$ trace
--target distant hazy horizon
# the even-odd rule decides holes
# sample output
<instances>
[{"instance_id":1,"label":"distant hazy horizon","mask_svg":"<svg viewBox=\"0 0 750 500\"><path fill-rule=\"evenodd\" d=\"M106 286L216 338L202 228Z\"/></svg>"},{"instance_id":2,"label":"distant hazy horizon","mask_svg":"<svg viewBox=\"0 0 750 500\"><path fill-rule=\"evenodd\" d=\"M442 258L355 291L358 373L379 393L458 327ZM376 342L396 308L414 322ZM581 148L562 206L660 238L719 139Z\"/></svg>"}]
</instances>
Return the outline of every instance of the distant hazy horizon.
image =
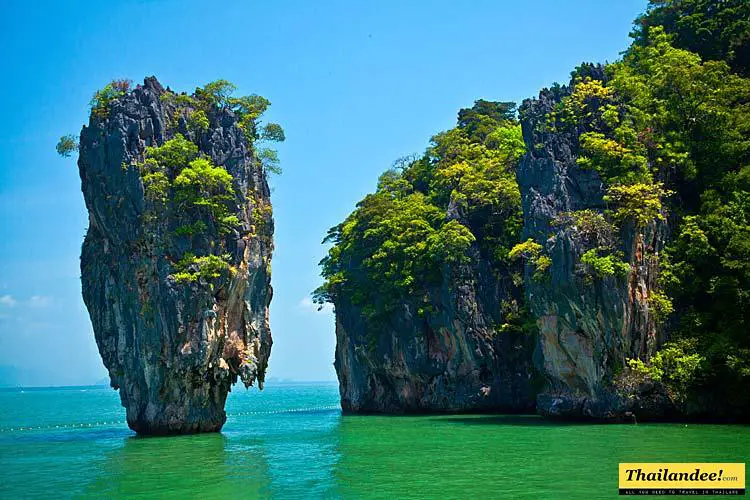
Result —
<instances>
[{"instance_id":1,"label":"distant hazy horizon","mask_svg":"<svg viewBox=\"0 0 750 500\"><path fill-rule=\"evenodd\" d=\"M35 389L58 388L93 387L109 386L110 380L108 376L88 383L75 384L71 385L67 384L60 385L43 383L39 384L34 383L18 382L18 380L28 381L39 380L39 376L13 367L4 366L0 366L0 389ZM304 379L295 379L275 377L268 377L265 381L265 385L284 384L332 384L339 382L335 379L320 380ZM233 387L242 389L241 382L238 381Z\"/></svg>"}]
</instances>

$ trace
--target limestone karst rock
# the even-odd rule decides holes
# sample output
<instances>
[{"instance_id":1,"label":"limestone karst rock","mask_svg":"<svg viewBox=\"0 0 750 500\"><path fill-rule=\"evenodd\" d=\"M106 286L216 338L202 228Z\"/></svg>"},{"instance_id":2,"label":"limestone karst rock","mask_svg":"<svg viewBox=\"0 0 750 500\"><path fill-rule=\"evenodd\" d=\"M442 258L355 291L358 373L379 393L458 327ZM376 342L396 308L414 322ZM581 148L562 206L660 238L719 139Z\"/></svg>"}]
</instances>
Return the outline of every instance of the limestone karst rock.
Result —
<instances>
[{"instance_id":1,"label":"limestone karst rock","mask_svg":"<svg viewBox=\"0 0 750 500\"><path fill-rule=\"evenodd\" d=\"M527 100L520 110L524 154L506 166L512 174L522 231L513 234L510 244L496 236L488 238L487 228L513 224L516 212L504 213L498 201L488 213L477 210L485 201L472 191L470 174L464 174L465 184L456 183L444 215L446 221L456 221L477 236L472 244L460 250L463 264L429 263L439 280L411 295L400 296L397 306L383 306L376 295L363 302L363 291L382 290L380 277L363 271L372 262L390 255L392 268L398 269L399 258L409 262L429 252L424 247L413 247L405 258L390 250L398 246L398 235L379 248L373 236L380 227L369 222L368 215L389 202L387 197L369 204L363 199L354 215L330 232L338 246L323 263L330 285L324 298L334 303L336 318L336 365L343 409L364 412L419 412L470 411L537 412L543 415L572 418L621 419L634 410L642 417L663 417L675 408L660 383L618 385L617 374L623 372L628 358L648 359L664 341L648 301L657 288L659 255L667 236L667 220L657 219L637 228L627 221L619 227L611 224L595 240L568 220L584 211L604 219L606 185L595 170L578 165L580 129L547 127L548 118L570 87L560 86L542 91L538 100ZM420 188L439 201L439 181L459 171L472 171L464 163L446 175L444 159L429 153L423 163L415 162L394 178L417 192ZM583 264L583 253L602 248L613 251L627 275L595 276ZM460 126L449 133L460 138L444 150L460 158L466 144L471 144L475 155L467 160L484 176L481 153L490 141L472 143ZM459 121L474 112L489 124L492 105L478 100L473 109L459 111ZM341 235L366 227L356 235L378 249L351 250L356 245ZM486 176L482 188L497 185L512 186L508 178ZM486 217L489 212L502 214L489 226L486 219L466 216L474 210ZM600 66L591 66L592 78L599 80L606 78ZM471 194L473 204L462 203L463 188ZM379 321L371 321L371 309L381 307ZM487 192L502 199L511 190ZM422 170L433 176L429 182L418 178ZM525 276L517 257L520 253L526 262ZM428 282L429 274L414 277L418 283ZM358 287L351 285L365 275L366 281ZM393 226L392 218L377 214Z\"/></svg>"},{"instance_id":2,"label":"limestone karst rock","mask_svg":"<svg viewBox=\"0 0 750 500\"><path fill-rule=\"evenodd\" d=\"M561 87L556 91L544 89L537 99L526 100L520 108L521 121L528 152L521 161L517 175L522 197L524 216L523 239L530 238L543 243L545 253L551 257L548 279L535 280L531 266L527 266L525 287L531 311L536 318L539 329L537 367L547 380L547 386L537 397L537 411L544 415L570 417L618 418L629 409L615 387L615 375L622 367L626 358L648 358L663 341L648 305L649 294L655 289L658 270L658 252L663 248L667 235L667 225L659 220L638 231L630 224L624 225L614 239L631 270L626 277L611 276L605 279L587 280L580 266L582 254L592 246L575 226L556 222L571 212L588 209L599 212L605 209L605 185L596 170L583 168L577 164L579 129L551 130L544 125L548 115L563 96L570 92L569 87ZM656 388L652 398L663 400L665 404L643 403L653 407L648 411L638 411L639 415L664 412L667 398L663 397L663 389ZM593 79L606 79L602 66L591 68Z\"/></svg>"},{"instance_id":3,"label":"limestone karst rock","mask_svg":"<svg viewBox=\"0 0 750 500\"><path fill-rule=\"evenodd\" d=\"M339 380L342 406L345 411L398 413L409 412L429 412L484 411L532 412L534 407L534 373L531 358L533 339L521 333L498 334L494 328L502 321L501 302L512 299L514 292L509 276L498 278L474 248L477 258L476 266L467 266L430 292L432 311L421 317L416 310L423 305L417 300L404 303L399 313L392 315L386 327L375 332L364 320L360 309L341 297L336 303L336 344L335 364Z\"/></svg>"},{"instance_id":4,"label":"limestone karst rock","mask_svg":"<svg viewBox=\"0 0 750 500\"><path fill-rule=\"evenodd\" d=\"M318 299L334 303L337 341L335 359L343 410L366 412L433 412L486 411L533 412L537 379L531 360L536 337L528 331L521 284L522 265L499 254L520 228L521 210L514 169L523 149L520 126L515 119L515 104L480 100L458 112L456 128L435 136L423 158L412 158L381 176L376 194L366 196L344 223L331 229L327 240L336 243L322 263L327 283L316 292Z\"/></svg>"},{"instance_id":5,"label":"limestone karst rock","mask_svg":"<svg viewBox=\"0 0 750 500\"><path fill-rule=\"evenodd\" d=\"M138 433L153 434L219 431L226 420L224 404L232 384L239 378L248 387L257 382L261 389L272 343L269 325L270 279L273 226L269 189L262 164L243 130L241 116L222 106L206 105L199 116L195 99L172 92L151 77L132 90L124 91L95 111L81 133L79 167L89 224L81 254L82 289L101 357L127 411L127 424ZM201 186L205 174L224 180L231 174L231 187ZM174 139L179 158L152 150ZM208 160L193 165L192 175L175 180L193 159ZM203 187L216 196L207 199Z\"/></svg>"}]
</instances>

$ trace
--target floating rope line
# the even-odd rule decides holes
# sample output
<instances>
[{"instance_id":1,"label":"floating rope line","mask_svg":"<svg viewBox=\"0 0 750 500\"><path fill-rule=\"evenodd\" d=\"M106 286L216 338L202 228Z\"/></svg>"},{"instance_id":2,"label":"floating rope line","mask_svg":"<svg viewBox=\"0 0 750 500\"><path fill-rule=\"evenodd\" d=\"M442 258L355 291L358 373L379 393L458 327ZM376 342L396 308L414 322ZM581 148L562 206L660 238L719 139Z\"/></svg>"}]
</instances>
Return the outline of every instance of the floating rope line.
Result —
<instances>
[{"instance_id":1,"label":"floating rope line","mask_svg":"<svg viewBox=\"0 0 750 500\"><path fill-rule=\"evenodd\" d=\"M55 430L90 428L109 426L118 426L127 424L126 420L114 420L110 421L105 421L81 423L43 425L39 426L25 426L0 428L0 433ZM228 418L262 415L283 414L320 412L340 409L340 405L331 405L329 406L324 406L301 408L264 411L252 411L232 413L227 414Z\"/></svg>"},{"instance_id":2,"label":"floating rope line","mask_svg":"<svg viewBox=\"0 0 750 500\"><path fill-rule=\"evenodd\" d=\"M324 406L304 408L280 410L264 411L254 411L242 412L227 414L228 418L243 416L260 415L280 414L289 413L307 413L323 411L336 410L340 409L340 405L333 405L329 406Z\"/></svg>"},{"instance_id":3,"label":"floating rope line","mask_svg":"<svg viewBox=\"0 0 750 500\"><path fill-rule=\"evenodd\" d=\"M61 424L56 424L37 426L27 426L4 428L0 428L0 433L16 432L23 431L53 430L58 429L72 429L89 428L116 425L126 425L126 420L114 420L112 421L93 422L83 423Z\"/></svg>"}]
</instances>

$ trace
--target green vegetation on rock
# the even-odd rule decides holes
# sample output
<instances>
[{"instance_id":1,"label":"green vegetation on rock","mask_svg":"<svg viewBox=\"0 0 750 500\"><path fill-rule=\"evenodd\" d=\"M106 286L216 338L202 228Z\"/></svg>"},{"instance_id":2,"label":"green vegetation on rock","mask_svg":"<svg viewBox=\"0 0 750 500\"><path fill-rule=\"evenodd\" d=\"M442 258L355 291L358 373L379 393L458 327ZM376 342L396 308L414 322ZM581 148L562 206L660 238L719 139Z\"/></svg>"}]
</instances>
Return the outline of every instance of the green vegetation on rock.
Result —
<instances>
[{"instance_id":1,"label":"green vegetation on rock","mask_svg":"<svg viewBox=\"0 0 750 500\"><path fill-rule=\"evenodd\" d=\"M633 42L620 60L603 68L585 63L575 70L570 88L556 85L545 94L559 103L532 131L536 144L524 144L512 104L481 101L459 113L457 127L435 136L425 155L406 159L380 177L376 192L365 197L345 221L330 230L325 241L333 245L321 263L325 282L315 293L316 301L358 306L366 320L390 318L404 303L420 303L419 311L430 311L433 287L449 281L481 254L497 269L515 266L522 257L533 279L542 281L556 268L547 251L573 252L575 274L583 274L583 286L605 286L632 287L639 281L644 290L628 289L646 321L658 325L658 338L669 340L657 353L646 346L643 360L633 360L631 366L664 383L677 401L693 401L696 395L711 394L710 401L750 408L750 208L750 4L742 0L651 0L647 12L637 20ZM521 242L520 196L514 168L527 147L541 158L555 145L539 141L551 133L562 145L569 145L579 168L597 173L579 178L604 187L601 202L587 200L585 209L558 214L549 222L572 248L561 248L555 234L541 235ZM543 98L530 106L547 106ZM555 200L544 199L553 210Z\"/></svg>"},{"instance_id":2,"label":"green vegetation on rock","mask_svg":"<svg viewBox=\"0 0 750 500\"><path fill-rule=\"evenodd\" d=\"M581 256L581 263L584 267L588 276L594 276L600 278L615 276L622 277L626 276L630 270L630 266L618 256L613 254L605 255L599 255L599 250L595 248L587 251Z\"/></svg>"},{"instance_id":3,"label":"green vegetation on rock","mask_svg":"<svg viewBox=\"0 0 750 500\"><path fill-rule=\"evenodd\" d=\"M142 178L146 197L152 204L144 219L145 224L158 228L161 221L171 218L183 222L174 231L174 236L190 238L203 234L212 234L211 228L219 235L226 234L241 223L235 212L237 201L231 174L222 167L213 165L210 158L200 155L196 145L179 134L161 145L146 148L144 161L138 165ZM197 257L188 251L183 255L175 266L175 279L179 282L194 282L200 279L207 281L219 277L221 270L228 268L228 258L211 254Z\"/></svg>"},{"instance_id":4,"label":"green vegetation on rock","mask_svg":"<svg viewBox=\"0 0 750 500\"><path fill-rule=\"evenodd\" d=\"M533 276L535 280L542 280L547 270L550 266L552 262L550 257L543 254L543 246L530 238L525 241L517 244L508 252L508 256L512 261L522 257L533 266L534 270Z\"/></svg>"},{"instance_id":5,"label":"green vegetation on rock","mask_svg":"<svg viewBox=\"0 0 750 500\"><path fill-rule=\"evenodd\" d=\"M664 381L683 400L692 392L712 393L717 400L748 405L750 330L750 117L750 81L747 76L750 51L750 4L737 0L717 2L706 0L652 0L647 13L639 18L634 34L635 40L621 60L606 67L604 80L591 79L587 65L577 69L571 95L564 97L546 122L552 130L579 130L579 165L598 171L606 185L608 209L600 216L617 230L629 224L642 233L668 217L673 228L665 250L653 257L659 261L659 288L650 291L648 303L653 315L673 339L649 361L652 378ZM596 247L583 254L581 264L599 277L624 273L626 264Z\"/></svg>"},{"instance_id":6,"label":"green vegetation on rock","mask_svg":"<svg viewBox=\"0 0 750 500\"><path fill-rule=\"evenodd\" d=\"M225 80L216 80L196 89L193 95L166 92L160 97L163 103L175 107L174 122L178 122L180 117L184 117L189 130L200 133L208 130L212 119L218 112L229 111L237 117L237 125L249 143L255 146L256 156L268 173L281 174L277 152L265 144L272 142L284 142L285 134L281 126L275 123L262 124L260 120L271 104L269 100L259 95L233 96L236 89L235 85Z\"/></svg>"},{"instance_id":7,"label":"green vegetation on rock","mask_svg":"<svg viewBox=\"0 0 750 500\"><path fill-rule=\"evenodd\" d=\"M147 203L143 218L146 233L167 244L174 271L172 275L176 282L184 284L197 283L212 286L212 281L231 271L229 255L226 251L225 236L239 230L241 225L240 212L241 200L236 189L232 175L222 166L214 164L210 157L200 151L197 143L201 134L210 128L218 113L231 112L255 156L270 171L278 171L278 157L273 149L255 147L257 143L263 141L283 141L285 137L282 127L273 123L259 125L259 119L270 103L260 96L232 97L235 87L227 81L217 80L197 89L193 95L179 94L167 90L160 97L162 104L169 107L174 118L170 121L171 138L160 145L146 147L142 161L136 165L141 176ZM257 236L257 230L271 218L270 205L263 203L253 197L253 225L249 232ZM182 128L186 135L176 130L180 118L184 118L186 129Z\"/></svg>"},{"instance_id":8,"label":"green vegetation on rock","mask_svg":"<svg viewBox=\"0 0 750 500\"><path fill-rule=\"evenodd\" d=\"M524 150L520 127L515 117L515 106L511 103L480 101L471 108L459 111L458 127L434 136L424 156L401 159L380 177L376 191L359 202L355 211L342 223L330 230L324 242L334 243L321 264L325 283L314 292L315 300L320 304L340 297L361 308L368 320L384 320L406 300L427 301L431 289L460 273L461 267L473 261L472 246L495 265L501 267L509 265L507 254L518 239L521 227L520 193L515 178L515 167Z\"/></svg>"},{"instance_id":9,"label":"green vegetation on rock","mask_svg":"<svg viewBox=\"0 0 750 500\"><path fill-rule=\"evenodd\" d=\"M200 280L208 282L217 278L230 271L229 260L230 258L228 254L218 255L209 255L197 257L191 253L187 253L182 258L175 266L176 271L173 276L178 283L191 283Z\"/></svg>"},{"instance_id":10,"label":"green vegetation on rock","mask_svg":"<svg viewBox=\"0 0 750 500\"><path fill-rule=\"evenodd\" d=\"M628 367L634 374L647 377L655 381L664 383L673 399L682 404L688 397L691 389L696 382L706 360L704 356L697 353L697 339L684 339L665 344L661 350L655 354L648 364L639 359L628 359Z\"/></svg>"},{"instance_id":11,"label":"green vegetation on rock","mask_svg":"<svg viewBox=\"0 0 750 500\"><path fill-rule=\"evenodd\" d=\"M222 167L214 166L209 158L202 157L191 161L174 179L175 199L179 207L189 211L191 207L206 207L211 217L211 221L223 231L227 231L240 222L235 215L230 215L228 206L234 199L234 189L232 185L232 176Z\"/></svg>"},{"instance_id":12,"label":"green vegetation on rock","mask_svg":"<svg viewBox=\"0 0 750 500\"><path fill-rule=\"evenodd\" d=\"M109 106L111 102L127 93L131 86L132 81L124 79L113 80L104 87L95 93L90 102L91 111L93 115L99 118L106 118L109 112Z\"/></svg>"},{"instance_id":13,"label":"green vegetation on rock","mask_svg":"<svg viewBox=\"0 0 750 500\"><path fill-rule=\"evenodd\" d=\"M649 37L651 27L661 26L674 38L674 45L696 53L706 60L725 61L738 73L746 76L750 75L750 4L745 0L651 0L647 12L636 20L634 34L637 41L641 43Z\"/></svg>"},{"instance_id":14,"label":"green vegetation on rock","mask_svg":"<svg viewBox=\"0 0 750 500\"><path fill-rule=\"evenodd\" d=\"M188 117L187 122L190 129L195 131L202 132L207 131L210 125L206 112L202 110L196 110L191 113Z\"/></svg>"}]
</instances>

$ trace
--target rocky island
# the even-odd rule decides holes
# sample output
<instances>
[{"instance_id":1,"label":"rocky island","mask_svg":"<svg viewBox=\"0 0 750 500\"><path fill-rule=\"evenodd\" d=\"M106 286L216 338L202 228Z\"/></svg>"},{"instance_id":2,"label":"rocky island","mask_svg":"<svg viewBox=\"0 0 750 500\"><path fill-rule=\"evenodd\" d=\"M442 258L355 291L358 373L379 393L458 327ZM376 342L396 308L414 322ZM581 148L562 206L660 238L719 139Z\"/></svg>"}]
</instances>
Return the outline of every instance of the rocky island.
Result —
<instances>
[{"instance_id":1,"label":"rocky island","mask_svg":"<svg viewBox=\"0 0 750 500\"><path fill-rule=\"evenodd\" d=\"M619 61L607 65L583 64L573 71L569 83L542 90L537 98L524 101L517 114L513 103L478 100L473 107L459 110L457 127L434 136L426 153L401 159L379 179L376 192L363 198L348 218L330 230L324 242L333 244L321 264L324 284L314 292L318 303L333 303L336 319L336 366L343 410L357 412L536 411L544 416L614 420L683 418L746 420L750 406L750 267L749 197L750 153L750 43L742 24L750 17L747 2L654 1L636 22L632 44Z\"/></svg>"},{"instance_id":2,"label":"rocky island","mask_svg":"<svg viewBox=\"0 0 750 500\"><path fill-rule=\"evenodd\" d=\"M380 177L377 193L367 196L347 220L330 231L327 240L336 243L322 265L328 282L315 293L318 302L331 301L335 304L337 341L335 363L338 372L343 409L354 411L460 411L490 409L520 412L534 410L533 340L525 333L527 312L523 306L520 263L497 258L497 248L507 248L521 224L520 196L512 169L524 150L514 104L479 101L473 108L460 111L458 127L434 137L432 146L422 157L406 159ZM464 186L461 195L454 188Z\"/></svg>"},{"instance_id":3,"label":"rocky island","mask_svg":"<svg viewBox=\"0 0 750 500\"><path fill-rule=\"evenodd\" d=\"M223 406L233 383L239 379L248 387L256 383L261 389L272 345L269 317L271 257L273 249L273 219L266 173L277 168L274 150L260 147L264 141L284 140L282 129L274 123L261 125L260 118L270 102L260 96L232 97L233 85L221 80L197 89L193 95L175 93L151 77L133 89L128 81L114 81L94 96L89 124L80 133L78 163L89 223L81 254L82 290L102 359L126 409L128 426L140 434L167 434L219 431L227 418ZM71 137L63 138L57 148L64 155L76 147Z\"/></svg>"}]
</instances>

